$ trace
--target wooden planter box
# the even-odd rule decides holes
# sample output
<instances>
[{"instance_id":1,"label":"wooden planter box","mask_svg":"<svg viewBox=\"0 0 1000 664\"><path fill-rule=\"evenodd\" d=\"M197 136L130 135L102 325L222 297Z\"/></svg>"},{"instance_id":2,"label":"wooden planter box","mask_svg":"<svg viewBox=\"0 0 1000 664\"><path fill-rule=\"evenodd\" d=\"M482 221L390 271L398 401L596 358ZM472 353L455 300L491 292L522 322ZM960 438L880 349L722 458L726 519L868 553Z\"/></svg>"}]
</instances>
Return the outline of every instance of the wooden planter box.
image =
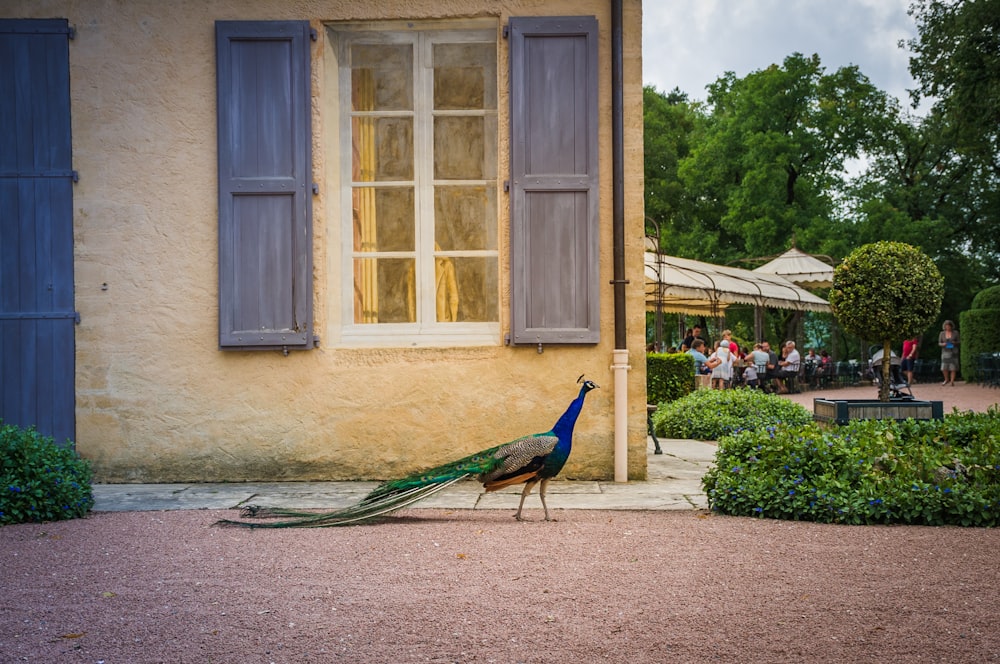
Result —
<instances>
[{"instance_id":1,"label":"wooden planter box","mask_svg":"<svg viewBox=\"0 0 1000 664\"><path fill-rule=\"evenodd\" d=\"M814 420L845 424L851 420L874 419L885 419L902 420L909 419L920 420L943 419L943 401L933 401L905 400L884 402L877 400L856 399L848 400L835 400L814 398Z\"/></svg>"}]
</instances>

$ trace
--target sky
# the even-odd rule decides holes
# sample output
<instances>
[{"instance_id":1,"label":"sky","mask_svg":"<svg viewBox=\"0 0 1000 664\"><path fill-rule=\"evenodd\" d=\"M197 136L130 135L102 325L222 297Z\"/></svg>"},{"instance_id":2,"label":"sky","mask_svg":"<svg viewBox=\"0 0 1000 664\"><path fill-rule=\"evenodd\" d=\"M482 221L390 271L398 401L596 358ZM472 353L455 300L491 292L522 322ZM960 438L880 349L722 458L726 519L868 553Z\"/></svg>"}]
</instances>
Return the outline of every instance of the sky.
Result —
<instances>
[{"instance_id":1,"label":"sky","mask_svg":"<svg viewBox=\"0 0 1000 664\"><path fill-rule=\"evenodd\" d=\"M916 36L915 22L906 12L911 0L646 0L643 4L643 83L666 93L678 87L693 100L706 100L706 87L727 71L734 71L738 78L782 61L795 51L807 55L818 54L827 74L842 66L857 65L874 85L899 99L904 108L909 104L907 90L917 87L908 71L909 50L898 48L897 43Z\"/></svg>"}]
</instances>

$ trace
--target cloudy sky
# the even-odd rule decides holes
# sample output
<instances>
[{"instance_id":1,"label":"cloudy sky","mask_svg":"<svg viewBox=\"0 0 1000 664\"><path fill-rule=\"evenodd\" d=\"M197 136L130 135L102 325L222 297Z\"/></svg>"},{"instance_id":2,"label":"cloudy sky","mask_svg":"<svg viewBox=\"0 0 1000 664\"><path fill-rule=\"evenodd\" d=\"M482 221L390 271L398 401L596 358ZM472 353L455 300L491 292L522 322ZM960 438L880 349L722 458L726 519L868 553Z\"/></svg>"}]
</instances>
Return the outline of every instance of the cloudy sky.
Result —
<instances>
[{"instance_id":1,"label":"cloudy sky","mask_svg":"<svg viewBox=\"0 0 1000 664\"><path fill-rule=\"evenodd\" d=\"M900 39L908 39L916 35L914 20L906 14L910 0L648 0L643 7L643 82L665 92L678 87L696 101L707 98L705 87L726 71L733 71L739 77L782 61L791 53L818 54L826 71L831 72L842 66L857 65L873 84L898 98L905 107L909 102L906 91L915 85L907 69L909 52L896 46Z\"/></svg>"}]
</instances>

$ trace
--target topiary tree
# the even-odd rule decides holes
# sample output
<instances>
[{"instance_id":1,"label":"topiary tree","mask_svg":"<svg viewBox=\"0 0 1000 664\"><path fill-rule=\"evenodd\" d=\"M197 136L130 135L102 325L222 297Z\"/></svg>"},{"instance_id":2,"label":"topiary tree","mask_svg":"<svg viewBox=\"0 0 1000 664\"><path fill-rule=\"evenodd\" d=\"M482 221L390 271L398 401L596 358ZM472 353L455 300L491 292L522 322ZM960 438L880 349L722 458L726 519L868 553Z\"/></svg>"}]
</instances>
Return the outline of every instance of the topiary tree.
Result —
<instances>
[{"instance_id":1,"label":"topiary tree","mask_svg":"<svg viewBox=\"0 0 1000 664\"><path fill-rule=\"evenodd\" d=\"M882 378L879 393L880 401L888 401L889 387L891 342L918 334L935 321L939 313L944 294L943 279L934 262L918 249L905 243L881 241L860 247L851 253L834 271L833 285L829 295L830 305L840 325L847 331L864 339L881 341L883 348Z\"/></svg>"},{"instance_id":2,"label":"topiary tree","mask_svg":"<svg viewBox=\"0 0 1000 664\"><path fill-rule=\"evenodd\" d=\"M961 342L960 366L963 379L967 381L981 381L984 377L980 374L977 360L981 353L992 353L1000 350L1000 286L994 286L982 290L973 298L970 309L959 313L959 328L961 335Z\"/></svg>"}]
</instances>

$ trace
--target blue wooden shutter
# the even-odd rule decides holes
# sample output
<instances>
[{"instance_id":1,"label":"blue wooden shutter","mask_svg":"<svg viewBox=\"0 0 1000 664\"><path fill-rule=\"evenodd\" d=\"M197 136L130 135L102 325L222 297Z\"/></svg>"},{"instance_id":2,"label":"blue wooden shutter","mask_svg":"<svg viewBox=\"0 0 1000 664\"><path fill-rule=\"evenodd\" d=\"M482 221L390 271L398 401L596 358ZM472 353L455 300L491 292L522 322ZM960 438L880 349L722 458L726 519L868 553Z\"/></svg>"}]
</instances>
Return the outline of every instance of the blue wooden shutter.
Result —
<instances>
[{"instance_id":1,"label":"blue wooden shutter","mask_svg":"<svg viewBox=\"0 0 1000 664\"><path fill-rule=\"evenodd\" d=\"M74 305L73 186L69 65L69 40L71 32L66 19L0 20L0 420L10 425L33 426L62 445L75 438L75 324L78 318Z\"/></svg>"},{"instance_id":2,"label":"blue wooden shutter","mask_svg":"<svg viewBox=\"0 0 1000 664\"><path fill-rule=\"evenodd\" d=\"M512 342L518 344L557 343L595 343L599 341L598 92L598 25L595 17L536 17L511 19L509 29L511 75L511 192Z\"/></svg>"},{"instance_id":3,"label":"blue wooden shutter","mask_svg":"<svg viewBox=\"0 0 1000 664\"><path fill-rule=\"evenodd\" d=\"M216 24L218 103L220 348L229 349L313 348L312 290L310 58L310 29L307 21L255 22L221 21Z\"/></svg>"}]
</instances>

